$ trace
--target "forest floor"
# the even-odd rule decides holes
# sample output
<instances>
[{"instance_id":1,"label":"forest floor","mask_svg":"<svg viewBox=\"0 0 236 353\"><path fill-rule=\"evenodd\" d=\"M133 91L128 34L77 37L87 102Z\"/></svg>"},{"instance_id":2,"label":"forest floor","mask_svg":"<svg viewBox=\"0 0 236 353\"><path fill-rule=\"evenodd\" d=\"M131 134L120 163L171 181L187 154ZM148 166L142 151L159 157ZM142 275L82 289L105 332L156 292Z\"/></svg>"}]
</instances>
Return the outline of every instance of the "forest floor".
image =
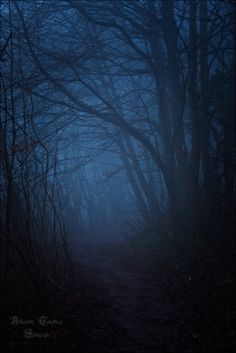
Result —
<instances>
[{"instance_id":1,"label":"forest floor","mask_svg":"<svg viewBox=\"0 0 236 353\"><path fill-rule=\"evenodd\" d=\"M100 330L100 334L105 336L106 340L105 344L110 343L110 345L105 352L122 352L126 353L137 352L173 352L171 338L166 327L167 322L174 320L173 315L173 307L165 298L158 287L158 283L153 283L145 282L139 271L130 270L128 266L124 266L124 257L119 255L116 248L111 245L89 247L80 258L80 263L83 267L83 273L97 286L103 289L103 295L100 299L106 306L110 308L109 312L110 330L113 326L113 337L108 338L105 331ZM96 347L95 352L103 351L101 347ZM103 319L106 326L106 314ZM124 255L124 248L121 253Z\"/></svg>"},{"instance_id":2,"label":"forest floor","mask_svg":"<svg viewBox=\"0 0 236 353\"><path fill-rule=\"evenodd\" d=\"M62 320L61 324L48 325L41 330L49 336L21 340L20 344L16 343L4 351L9 352L49 352L68 353L72 352L85 353L185 353L199 353L203 352L212 353L230 353L234 351L235 345L235 333L233 325L233 318L235 311L232 306L234 301L232 284L231 280L222 281L217 273L217 287L213 284L215 280L210 278L193 280L189 278L185 281L164 274L164 280L160 278L160 273L152 268L151 263L144 259L143 253L132 247L128 242L110 243L106 242L98 243L91 241L86 243L73 245L74 268L77 284L62 295L54 298L50 305L51 310L44 313L39 310L36 316L46 315L49 319Z\"/></svg>"},{"instance_id":3,"label":"forest floor","mask_svg":"<svg viewBox=\"0 0 236 353\"><path fill-rule=\"evenodd\" d=\"M208 275L198 278L188 278L184 281L180 278L172 278L173 274L166 273L161 280L160 272L152 268L152 261L148 262L141 252L131 246L129 242L107 243L109 242L94 244L94 241L78 247L80 250L75 252L78 263L78 274L85 285L85 303L87 292L95 299L94 308L95 312L99 307L96 326L88 322L87 328L90 333L90 337L84 337L84 353L111 353L115 352L134 353L208 352L229 353L234 351L235 346L235 335L233 319L235 314L234 297L234 283L231 279L222 277L216 267L212 275L210 269ZM87 287L89 282L93 288ZM152 253L147 255L152 258ZM85 305L85 316L87 315Z\"/></svg>"}]
</instances>

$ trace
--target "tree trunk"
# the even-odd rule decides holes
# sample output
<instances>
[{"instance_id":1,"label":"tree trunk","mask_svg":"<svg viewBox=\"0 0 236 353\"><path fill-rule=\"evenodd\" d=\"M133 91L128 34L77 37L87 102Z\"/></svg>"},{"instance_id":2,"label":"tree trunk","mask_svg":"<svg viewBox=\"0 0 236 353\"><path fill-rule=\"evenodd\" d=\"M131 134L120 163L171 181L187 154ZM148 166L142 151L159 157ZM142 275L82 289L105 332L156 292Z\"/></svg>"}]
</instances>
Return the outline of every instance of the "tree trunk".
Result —
<instances>
[{"instance_id":1,"label":"tree trunk","mask_svg":"<svg viewBox=\"0 0 236 353\"><path fill-rule=\"evenodd\" d=\"M196 222L197 222L196 216L199 209L199 199L198 195L199 189L199 175L200 153L200 117L198 109L197 86L197 38L196 19L196 15L197 7L196 0L192 0L190 4L189 37L189 99L191 115L192 125L192 139L191 162L191 172L192 196L193 216Z\"/></svg>"}]
</instances>

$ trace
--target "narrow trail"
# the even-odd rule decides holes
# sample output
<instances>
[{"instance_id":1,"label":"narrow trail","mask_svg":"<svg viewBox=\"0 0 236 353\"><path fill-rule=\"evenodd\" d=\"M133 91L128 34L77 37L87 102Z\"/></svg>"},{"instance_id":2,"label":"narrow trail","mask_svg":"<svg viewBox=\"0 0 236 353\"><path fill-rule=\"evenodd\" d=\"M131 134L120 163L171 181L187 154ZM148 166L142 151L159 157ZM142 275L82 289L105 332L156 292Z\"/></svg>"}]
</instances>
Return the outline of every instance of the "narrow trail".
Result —
<instances>
[{"instance_id":1,"label":"narrow trail","mask_svg":"<svg viewBox=\"0 0 236 353\"><path fill-rule=\"evenodd\" d=\"M167 301L161 292L157 285L144 282L141 274L128 269L127 267L123 267L121 262L118 257L111 253L102 251L104 244L98 244L94 245L88 244L85 246L80 246L76 255L77 261L85 276L89 277L99 285L104 288L104 300L111 308L112 319L126 331L132 342L132 350L127 351L127 347L117 347L114 341L114 348L113 352L134 352L132 353L172 352L173 341L171 342L169 330L167 328L171 321L176 320L173 318L174 308ZM173 337L173 329L171 334Z\"/></svg>"}]
</instances>

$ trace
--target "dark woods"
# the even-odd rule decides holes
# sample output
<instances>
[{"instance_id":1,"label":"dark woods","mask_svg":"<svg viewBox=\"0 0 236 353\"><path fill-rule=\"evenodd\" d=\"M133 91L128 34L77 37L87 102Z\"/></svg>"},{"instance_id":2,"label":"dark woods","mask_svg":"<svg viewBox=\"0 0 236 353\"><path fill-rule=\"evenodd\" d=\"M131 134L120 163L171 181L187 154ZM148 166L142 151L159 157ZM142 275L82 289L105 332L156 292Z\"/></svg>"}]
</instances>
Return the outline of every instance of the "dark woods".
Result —
<instances>
[{"instance_id":1,"label":"dark woods","mask_svg":"<svg viewBox=\"0 0 236 353\"><path fill-rule=\"evenodd\" d=\"M124 235L146 263L145 250L149 255L152 269L157 267L167 283L183 278L178 285L186 290L185 278L194 278L211 291L212 286L226 283L227 289L233 286L233 257L235 253L234 224L235 198L235 122L234 118L235 104L235 2L228 0L169 0L61 0L1 0L0 76L1 80L0 124L1 198L0 279L0 310L5 319L17 312L33 300L36 310L49 310L51 296L60 296L65 288L74 288L76 280L70 247L78 239L105 236L109 242ZM222 291L222 323L231 320L230 308L224 307ZM11 329L0 318L0 323L7 332Z\"/></svg>"}]
</instances>

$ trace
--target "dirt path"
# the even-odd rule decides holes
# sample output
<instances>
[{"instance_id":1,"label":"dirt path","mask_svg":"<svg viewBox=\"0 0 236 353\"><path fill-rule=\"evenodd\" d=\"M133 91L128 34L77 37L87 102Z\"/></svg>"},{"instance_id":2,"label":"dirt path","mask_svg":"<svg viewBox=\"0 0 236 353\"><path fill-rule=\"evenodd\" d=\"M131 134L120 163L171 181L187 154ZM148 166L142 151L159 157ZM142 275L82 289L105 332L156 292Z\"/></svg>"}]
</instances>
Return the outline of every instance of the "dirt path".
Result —
<instances>
[{"instance_id":1,"label":"dirt path","mask_svg":"<svg viewBox=\"0 0 236 353\"><path fill-rule=\"evenodd\" d=\"M89 245L80 249L77 254L77 259L85 274L86 274L105 289L104 300L111 308L111 313L117 313L112 319L122 327L128 334L132 342L132 353L157 352L163 353L166 352L172 352L173 341L171 342L167 326L173 318L173 313L174 309L164 298L158 287L144 282L141 275L123 267L118 257L103 251L99 245L93 246ZM114 348L113 352L125 352L125 348L116 347L114 342Z\"/></svg>"}]
</instances>

